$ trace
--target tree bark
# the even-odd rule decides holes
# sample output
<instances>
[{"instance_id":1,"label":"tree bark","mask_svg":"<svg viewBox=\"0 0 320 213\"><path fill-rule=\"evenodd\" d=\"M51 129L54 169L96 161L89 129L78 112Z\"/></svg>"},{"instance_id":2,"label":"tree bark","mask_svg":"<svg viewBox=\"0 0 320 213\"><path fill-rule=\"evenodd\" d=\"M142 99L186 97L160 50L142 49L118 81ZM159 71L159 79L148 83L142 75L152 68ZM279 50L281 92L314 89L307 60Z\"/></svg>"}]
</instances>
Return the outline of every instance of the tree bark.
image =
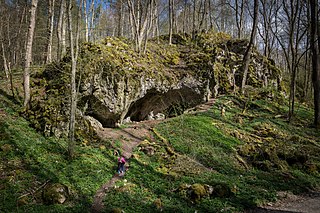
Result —
<instances>
[{"instance_id":1,"label":"tree bark","mask_svg":"<svg viewBox=\"0 0 320 213\"><path fill-rule=\"evenodd\" d=\"M7 80L9 77L9 72L7 63L7 59L5 53L3 42L1 41L2 54L3 62L4 69Z\"/></svg>"},{"instance_id":2,"label":"tree bark","mask_svg":"<svg viewBox=\"0 0 320 213\"><path fill-rule=\"evenodd\" d=\"M154 14L153 9L154 11L154 7L152 6L153 2L152 0L147 1L147 5L144 7L141 7L140 2L139 0L135 6L134 2L131 0L127 0L130 16L131 23L132 27L133 37L135 42L136 50L138 53L142 53L142 47L143 39L145 38L145 34L148 33L148 27L149 13ZM146 8L145 12L141 11L144 8Z\"/></svg>"},{"instance_id":3,"label":"tree bark","mask_svg":"<svg viewBox=\"0 0 320 213\"><path fill-rule=\"evenodd\" d=\"M71 64L71 100L70 111L69 132L69 137L68 150L69 158L72 159L74 158L74 152L75 140L74 136L75 130L75 124L76 104L76 70L77 62L75 56L73 32L72 21L72 16L71 12L72 8L72 0L68 0L67 21L68 19L68 31L70 43L70 51L72 63Z\"/></svg>"},{"instance_id":4,"label":"tree bark","mask_svg":"<svg viewBox=\"0 0 320 213\"><path fill-rule=\"evenodd\" d=\"M169 45L173 44L172 43L172 39L173 27L173 0L169 0Z\"/></svg>"},{"instance_id":5,"label":"tree bark","mask_svg":"<svg viewBox=\"0 0 320 213\"><path fill-rule=\"evenodd\" d=\"M57 51L57 58L59 61L62 57L64 53L65 46L65 42L64 41L62 41L66 39L64 38L65 34L63 33L65 24L64 25L65 19L64 21L65 13L65 0L61 0L60 3L59 19L58 20L57 33L58 43L57 41L58 46Z\"/></svg>"},{"instance_id":6,"label":"tree bark","mask_svg":"<svg viewBox=\"0 0 320 213\"><path fill-rule=\"evenodd\" d=\"M193 3L193 9L192 24L192 39L195 39L196 33L196 2L198 1L194 0Z\"/></svg>"},{"instance_id":7,"label":"tree bark","mask_svg":"<svg viewBox=\"0 0 320 213\"><path fill-rule=\"evenodd\" d=\"M33 38L35 26L36 11L38 2L38 0L32 0L32 3L30 13L30 21L28 31L27 43L25 57L25 62L23 78L24 96L24 107L26 107L29 105L30 101L30 67L32 59L32 52Z\"/></svg>"},{"instance_id":8,"label":"tree bark","mask_svg":"<svg viewBox=\"0 0 320 213\"><path fill-rule=\"evenodd\" d=\"M48 0L48 24L47 28L48 28L47 48L47 52L46 63L51 63L52 61L52 36L53 32L54 16L54 10L55 0Z\"/></svg>"},{"instance_id":9,"label":"tree bark","mask_svg":"<svg viewBox=\"0 0 320 213\"><path fill-rule=\"evenodd\" d=\"M89 32L88 23L87 8L87 0L84 0L84 4L83 2L84 6L83 4L84 8L83 7L84 11L84 15L85 31L85 41L88 42L89 40Z\"/></svg>"},{"instance_id":10,"label":"tree bark","mask_svg":"<svg viewBox=\"0 0 320 213\"><path fill-rule=\"evenodd\" d=\"M319 21L318 6L318 1L316 0L310 0L311 23L311 37L310 39L312 55L312 79L314 91L314 125L316 128L320 128L320 51L320 44L317 38L319 38L319 26L318 24L320 20Z\"/></svg>"},{"instance_id":11,"label":"tree bark","mask_svg":"<svg viewBox=\"0 0 320 213\"><path fill-rule=\"evenodd\" d=\"M257 28L258 18L258 12L259 4L258 0L254 0L254 10L253 25L249 43L246 51L244 55L243 62L242 70L243 74L242 82L241 86L241 90L242 94L244 92L244 88L246 84L248 72L249 63L250 63L251 54L251 50L255 40Z\"/></svg>"},{"instance_id":12,"label":"tree bark","mask_svg":"<svg viewBox=\"0 0 320 213\"><path fill-rule=\"evenodd\" d=\"M89 30L90 34L90 38L88 38L92 41L96 40L95 39L94 32L93 33L94 29L94 22L95 10L94 6L95 0L91 0L90 13L91 13L90 28Z\"/></svg>"}]
</instances>

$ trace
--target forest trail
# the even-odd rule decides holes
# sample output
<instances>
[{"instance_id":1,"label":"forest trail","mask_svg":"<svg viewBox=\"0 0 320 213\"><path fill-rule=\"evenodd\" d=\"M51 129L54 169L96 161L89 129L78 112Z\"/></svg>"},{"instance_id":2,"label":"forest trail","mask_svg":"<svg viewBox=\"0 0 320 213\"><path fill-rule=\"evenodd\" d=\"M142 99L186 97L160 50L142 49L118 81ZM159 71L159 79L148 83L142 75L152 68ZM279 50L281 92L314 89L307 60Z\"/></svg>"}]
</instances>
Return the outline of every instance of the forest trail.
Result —
<instances>
[{"instance_id":1,"label":"forest trail","mask_svg":"<svg viewBox=\"0 0 320 213\"><path fill-rule=\"evenodd\" d=\"M128 164L129 164L128 160L131 158L132 154L134 148L139 145L140 142L147 138L153 138L150 130L153 126L162 121L151 120L153 121L145 121L137 123L132 123L127 127L120 129L104 128L97 130L98 135L103 139L111 139L114 141L119 141L120 145L119 149L121 150L121 154L127 159L126 167L128 168ZM110 188L114 187L115 183L122 178L117 173L109 181L101 186L97 191L94 197L94 200L91 208L91 212L95 213L102 212L104 208L103 201L107 193Z\"/></svg>"}]
</instances>

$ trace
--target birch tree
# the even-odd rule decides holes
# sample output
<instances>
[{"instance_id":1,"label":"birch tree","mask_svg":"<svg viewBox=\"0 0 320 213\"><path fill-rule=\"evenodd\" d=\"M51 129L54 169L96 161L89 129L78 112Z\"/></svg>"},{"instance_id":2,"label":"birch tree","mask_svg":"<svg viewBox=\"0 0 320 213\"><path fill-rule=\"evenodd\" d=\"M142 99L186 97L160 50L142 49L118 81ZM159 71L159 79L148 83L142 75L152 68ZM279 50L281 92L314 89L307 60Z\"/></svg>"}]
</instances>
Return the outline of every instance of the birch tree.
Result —
<instances>
[{"instance_id":1,"label":"birch tree","mask_svg":"<svg viewBox=\"0 0 320 213\"><path fill-rule=\"evenodd\" d=\"M174 11L173 4L173 0L169 0L169 45L173 44L172 43L172 39L173 27L173 9Z\"/></svg>"},{"instance_id":2,"label":"birch tree","mask_svg":"<svg viewBox=\"0 0 320 213\"><path fill-rule=\"evenodd\" d=\"M57 57L59 61L65 53L65 0L61 0L60 3L59 16L58 20L57 33L58 44L57 53Z\"/></svg>"},{"instance_id":3,"label":"birch tree","mask_svg":"<svg viewBox=\"0 0 320 213\"><path fill-rule=\"evenodd\" d=\"M28 31L27 41L25 57L25 61L23 78L24 96L24 107L28 106L30 102L30 67L32 59L32 52L33 38L36 20L36 13L38 2L38 0L32 0L31 4L30 15L30 19Z\"/></svg>"},{"instance_id":4,"label":"birch tree","mask_svg":"<svg viewBox=\"0 0 320 213\"><path fill-rule=\"evenodd\" d=\"M51 63L52 61L52 37L53 33L54 17L54 12L55 0L48 0L48 22L47 27L48 31L47 38L47 52L46 63Z\"/></svg>"},{"instance_id":5,"label":"birch tree","mask_svg":"<svg viewBox=\"0 0 320 213\"><path fill-rule=\"evenodd\" d=\"M148 23L150 23L150 17L154 17L153 16L152 14L156 14L155 13L154 0L147 0L144 2L146 6L142 7L141 0L135 1L134 2L131 0L127 0L130 16L132 33L134 41L135 41L136 51L140 53L142 53L143 47L142 49L143 39L146 39L150 27L148 27Z\"/></svg>"},{"instance_id":6,"label":"birch tree","mask_svg":"<svg viewBox=\"0 0 320 213\"><path fill-rule=\"evenodd\" d=\"M76 111L77 103L76 77L77 67L77 63L79 44L79 35L80 21L82 6L82 0L80 1L78 13L77 18L77 24L76 28L75 39L74 36L72 23L73 25L72 16L72 0L68 0L67 21L68 19L68 32L70 44L71 66L71 98L70 111L69 132L69 137L68 152L70 159L74 158L75 134Z\"/></svg>"}]
</instances>

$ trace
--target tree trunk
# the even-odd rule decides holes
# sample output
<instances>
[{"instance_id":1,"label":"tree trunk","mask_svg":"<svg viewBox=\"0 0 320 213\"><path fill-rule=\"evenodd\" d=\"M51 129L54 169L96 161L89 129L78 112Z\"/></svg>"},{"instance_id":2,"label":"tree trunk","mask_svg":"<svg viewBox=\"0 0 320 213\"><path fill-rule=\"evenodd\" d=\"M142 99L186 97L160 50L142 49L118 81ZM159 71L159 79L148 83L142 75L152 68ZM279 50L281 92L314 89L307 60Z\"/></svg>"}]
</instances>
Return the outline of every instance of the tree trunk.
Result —
<instances>
[{"instance_id":1,"label":"tree trunk","mask_svg":"<svg viewBox=\"0 0 320 213\"><path fill-rule=\"evenodd\" d=\"M52 61L52 35L53 31L54 17L54 10L55 0L48 0L49 7L48 10L48 34L47 43L47 52L46 63L51 63Z\"/></svg>"},{"instance_id":2,"label":"tree trunk","mask_svg":"<svg viewBox=\"0 0 320 213\"><path fill-rule=\"evenodd\" d=\"M318 1L316 0L310 0L311 23L311 36L310 40L312 55L312 79L314 91L314 125L316 128L320 128L320 55L319 48L320 50L319 40L317 43L317 38L319 38L319 26L318 24L320 20L319 21L318 6Z\"/></svg>"},{"instance_id":3,"label":"tree trunk","mask_svg":"<svg viewBox=\"0 0 320 213\"><path fill-rule=\"evenodd\" d=\"M3 62L4 69L7 80L9 77L9 72L7 64L7 61L4 48L3 42L1 41L2 54Z\"/></svg>"},{"instance_id":4,"label":"tree trunk","mask_svg":"<svg viewBox=\"0 0 320 213\"><path fill-rule=\"evenodd\" d=\"M95 40L94 34L93 30L94 32L94 22L95 10L94 6L95 0L92 0L91 2L90 11L91 15L90 26L89 33L90 31L90 40L93 41Z\"/></svg>"},{"instance_id":5,"label":"tree trunk","mask_svg":"<svg viewBox=\"0 0 320 213\"><path fill-rule=\"evenodd\" d=\"M169 45L173 44L172 43L172 39L173 27L173 0L169 0Z\"/></svg>"},{"instance_id":6,"label":"tree trunk","mask_svg":"<svg viewBox=\"0 0 320 213\"><path fill-rule=\"evenodd\" d=\"M64 38L62 37L64 37L63 33L64 29L63 30L64 26L65 8L65 0L61 0L60 3L59 19L58 20L57 33L58 43L57 41L58 46L57 51L57 58L59 61L62 57L64 50L64 45L65 43L63 42Z\"/></svg>"},{"instance_id":7,"label":"tree trunk","mask_svg":"<svg viewBox=\"0 0 320 213\"><path fill-rule=\"evenodd\" d=\"M76 70L77 62L75 57L74 42L73 38L72 17L72 12L71 14L72 6L72 0L68 0L67 21L68 19L68 31L70 43L70 51L72 63L71 64L71 101L70 112L69 131L69 135L68 152L70 159L74 159L74 152L75 140L74 136L75 130L75 124L76 104Z\"/></svg>"},{"instance_id":8,"label":"tree trunk","mask_svg":"<svg viewBox=\"0 0 320 213\"><path fill-rule=\"evenodd\" d=\"M242 93L244 92L244 88L246 84L248 72L249 62L250 64L251 49L254 43L256 35L258 19L258 9L259 7L258 2L259 4L258 0L254 0L254 13L253 22L253 26L251 34L249 43L243 59L243 65L242 67L243 75L241 87L241 91Z\"/></svg>"},{"instance_id":9,"label":"tree trunk","mask_svg":"<svg viewBox=\"0 0 320 213\"><path fill-rule=\"evenodd\" d=\"M198 1L194 0L193 2L194 6L193 4L193 10L192 23L193 21L192 26L192 38L194 41L196 34L196 19L195 21L196 17L196 2Z\"/></svg>"},{"instance_id":10,"label":"tree trunk","mask_svg":"<svg viewBox=\"0 0 320 213\"><path fill-rule=\"evenodd\" d=\"M138 53L142 53L142 47L143 39L145 38L145 34L148 33L148 28L147 26L149 18L148 17L150 13L153 14L153 9L154 11L152 4L153 1L147 1L147 5L144 6L146 7L141 7L140 2L138 0L136 6L132 0L127 0L130 15L132 27L133 34L135 42L136 50ZM139 10L141 10L145 8L145 14L144 12Z\"/></svg>"},{"instance_id":11,"label":"tree trunk","mask_svg":"<svg viewBox=\"0 0 320 213\"><path fill-rule=\"evenodd\" d=\"M32 52L33 38L35 26L36 11L38 2L38 0L32 0L32 4L30 12L30 21L28 31L27 43L25 57L25 62L23 79L24 93L24 107L26 107L29 105L30 101L30 67L32 59Z\"/></svg>"},{"instance_id":12,"label":"tree trunk","mask_svg":"<svg viewBox=\"0 0 320 213\"><path fill-rule=\"evenodd\" d=\"M84 8L83 7L84 11L84 15L85 31L85 41L88 42L89 40L89 32L88 23L87 8L87 0L84 0L84 4L83 2L84 6L83 4Z\"/></svg>"}]
</instances>

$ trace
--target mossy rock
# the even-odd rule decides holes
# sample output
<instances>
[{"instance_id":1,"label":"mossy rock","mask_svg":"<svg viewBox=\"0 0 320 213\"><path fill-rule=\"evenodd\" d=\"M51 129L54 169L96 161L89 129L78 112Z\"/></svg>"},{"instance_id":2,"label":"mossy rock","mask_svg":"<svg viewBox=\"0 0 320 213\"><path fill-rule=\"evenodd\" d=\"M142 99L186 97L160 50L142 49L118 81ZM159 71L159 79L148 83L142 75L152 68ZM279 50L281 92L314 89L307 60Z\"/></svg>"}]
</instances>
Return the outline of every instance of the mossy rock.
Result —
<instances>
[{"instance_id":1,"label":"mossy rock","mask_svg":"<svg viewBox=\"0 0 320 213\"><path fill-rule=\"evenodd\" d=\"M133 191L133 190L136 186L136 184L132 183L124 183L123 186L122 186L118 188L117 187L117 191L122 192L129 192Z\"/></svg>"},{"instance_id":2,"label":"mossy rock","mask_svg":"<svg viewBox=\"0 0 320 213\"><path fill-rule=\"evenodd\" d=\"M225 183L219 183L213 186L213 191L211 195L215 197L226 198L231 196L234 195L235 191L235 186L231 186Z\"/></svg>"},{"instance_id":3,"label":"mossy rock","mask_svg":"<svg viewBox=\"0 0 320 213\"><path fill-rule=\"evenodd\" d=\"M190 184L182 184L178 187L177 191L180 196L184 198L187 198L188 197L188 193L189 189L191 186Z\"/></svg>"},{"instance_id":4,"label":"mossy rock","mask_svg":"<svg viewBox=\"0 0 320 213\"><path fill-rule=\"evenodd\" d=\"M47 186L44 190L42 196L45 203L49 205L52 204L63 204L67 199L69 195L68 190L68 189L65 185L57 183L55 183Z\"/></svg>"},{"instance_id":5,"label":"mossy rock","mask_svg":"<svg viewBox=\"0 0 320 213\"><path fill-rule=\"evenodd\" d=\"M204 196L208 195L205 187L204 186L204 185L196 183L196 184L191 185L190 189L191 191L190 197L192 201L199 202Z\"/></svg>"},{"instance_id":6,"label":"mossy rock","mask_svg":"<svg viewBox=\"0 0 320 213\"><path fill-rule=\"evenodd\" d=\"M124 211L120 208L113 208L113 210L112 208L110 212L113 213L123 213Z\"/></svg>"},{"instance_id":7,"label":"mossy rock","mask_svg":"<svg viewBox=\"0 0 320 213\"><path fill-rule=\"evenodd\" d=\"M5 144L0 147L1 149L4 153L8 153L12 151L13 149L12 145L8 144Z\"/></svg>"},{"instance_id":8,"label":"mossy rock","mask_svg":"<svg viewBox=\"0 0 320 213\"><path fill-rule=\"evenodd\" d=\"M163 206L162 202L160 198L158 198L153 201L153 205L154 205L156 209L162 211L163 207Z\"/></svg>"}]
</instances>

